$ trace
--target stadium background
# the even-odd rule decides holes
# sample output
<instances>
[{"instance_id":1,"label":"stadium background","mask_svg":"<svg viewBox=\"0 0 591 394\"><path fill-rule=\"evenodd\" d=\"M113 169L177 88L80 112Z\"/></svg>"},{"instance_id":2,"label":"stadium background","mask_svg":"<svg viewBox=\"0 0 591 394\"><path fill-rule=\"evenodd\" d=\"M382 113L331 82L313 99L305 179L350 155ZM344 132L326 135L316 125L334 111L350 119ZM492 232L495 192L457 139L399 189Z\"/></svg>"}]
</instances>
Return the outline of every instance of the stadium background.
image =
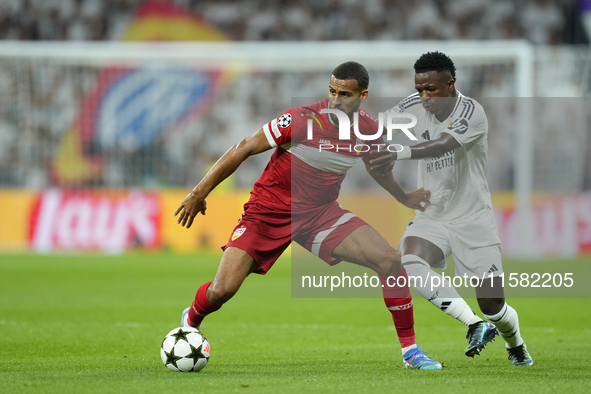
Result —
<instances>
[{"instance_id":1,"label":"stadium background","mask_svg":"<svg viewBox=\"0 0 591 394\"><path fill-rule=\"evenodd\" d=\"M511 106L496 105L498 112L489 111L491 130L489 137L490 184L497 211L500 233L507 254L534 257L545 255L573 256L591 251L591 198L585 192L591 188L590 123L585 99L564 99L587 97L590 91L591 57L587 47L591 20L588 1L487 1L474 0L440 1L346 1L121 1L66 0L60 1L2 1L0 29L0 73L3 92L0 105L0 251L102 251L115 254L129 249L170 249L181 253L217 249L240 214L245 195L262 170L269 155L251 158L210 199L210 215L197 221L195 230L184 232L169 217L188 188L192 188L229 145L258 129L263 123L290 107L291 96L325 97L325 71L334 66L322 64L298 73L296 63L288 72L228 62L216 65L191 64L199 55L162 64L153 53L173 51L165 46L143 49L153 55L149 60L100 59L107 43L153 41L267 42L280 60L297 40L303 49L316 54L333 40L348 40L354 45L422 42L459 49L457 87L465 94L479 98L496 98L496 103L510 102L499 98L520 97L515 60L470 56L470 45L490 46L521 42L532 54L530 95L538 99L534 136L527 146L531 160L530 195L525 196L534 214L527 220L530 229L536 229L529 249L520 251L514 215L520 164L519 128L508 120ZM343 202L372 199L374 208L361 214L394 244L413 214L394 203L356 167L343 186ZM372 96L403 97L412 92L412 59L396 64L369 63ZM399 165L394 172L405 189L413 189L416 176L413 166ZM389 221L379 220L384 211L392 213ZM560 120L568 110L566 127Z\"/></svg>"},{"instance_id":2,"label":"stadium background","mask_svg":"<svg viewBox=\"0 0 591 394\"><path fill-rule=\"evenodd\" d=\"M421 392L436 388L439 392L472 393L479 389L489 392L588 392L590 377L589 307L591 234L591 126L588 99L591 87L591 2L584 0L380 0L280 1L0 0L0 392L22 393L238 392ZM490 121L489 150L490 182L505 254L505 272L573 272L579 288L540 298L527 288L509 301L519 311L522 332L537 364L527 370L511 368L501 342L493 343L478 360L463 356L465 329L421 299L415 301L415 329L424 349L447 366L442 374L415 374L403 369L392 323L380 299L292 299L290 259L285 255L267 276L250 276L234 299L206 321L203 330L213 347L210 365L200 374L173 374L163 367L158 355L160 340L173 327L200 283L214 276L221 250L268 156L252 157L208 199L209 212L186 231L171 216L178 203L229 146L291 106L291 96L326 96L327 72L354 52L371 70L370 94L389 98L412 93L412 64L424 48L448 50L458 67L458 90L485 102ZM341 202L374 225L394 245L413 213L397 204L369 181L362 168L354 168L343 186ZM530 102L533 115L525 145L522 124L514 121L515 109ZM396 176L404 187L413 190L415 175L410 165L396 165ZM532 213L520 227L515 216L520 200ZM518 248L525 229L531 229L531 249ZM475 311L477 301L466 299Z\"/></svg>"}]
</instances>

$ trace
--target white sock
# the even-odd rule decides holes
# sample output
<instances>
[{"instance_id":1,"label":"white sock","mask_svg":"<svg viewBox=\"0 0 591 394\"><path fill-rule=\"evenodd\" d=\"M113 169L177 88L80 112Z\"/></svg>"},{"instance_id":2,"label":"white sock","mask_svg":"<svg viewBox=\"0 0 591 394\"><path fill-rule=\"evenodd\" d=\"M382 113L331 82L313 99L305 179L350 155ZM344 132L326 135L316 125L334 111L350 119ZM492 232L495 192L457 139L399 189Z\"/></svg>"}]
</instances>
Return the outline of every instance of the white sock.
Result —
<instances>
[{"instance_id":1,"label":"white sock","mask_svg":"<svg viewBox=\"0 0 591 394\"><path fill-rule=\"evenodd\" d=\"M402 263L406 270L410 282L412 286L418 293L447 314L463 323L467 326L484 320L476 315L465 301L447 279L443 280L438 279L443 277L431 269L429 264L423 259L415 255L410 254L402 256ZM411 276L422 279L410 280ZM432 280L431 277L439 277Z\"/></svg>"},{"instance_id":2,"label":"white sock","mask_svg":"<svg viewBox=\"0 0 591 394\"><path fill-rule=\"evenodd\" d=\"M484 315L487 319L493 323L505 341L507 349L514 348L523 344L523 341L520 334L518 315L516 311L512 307L505 303L500 312L494 315Z\"/></svg>"},{"instance_id":3,"label":"white sock","mask_svg":"<svg viewBox=\"0 0 591 394\"><path fill-rule=\"evenodd\" d=\"M418 345L415 344L411 345L407 347L403 347L402 350L402 354L403 356L410 350L414 348L417 348L417 346Z\"/></svg>"},{"instance_id":4,"label":"white sock","mask_svg":"<svg viewBox=\"0 0 591 394\"><path fill-rule=\"evenodd\" d=\"M444 310L445 313L465 324L467 326L483 321L483 319L476 315L464 299L460 298L455 298L448 300L444 300L444 302L451 302L447 309Z\"/></svg>"}]
</instances>

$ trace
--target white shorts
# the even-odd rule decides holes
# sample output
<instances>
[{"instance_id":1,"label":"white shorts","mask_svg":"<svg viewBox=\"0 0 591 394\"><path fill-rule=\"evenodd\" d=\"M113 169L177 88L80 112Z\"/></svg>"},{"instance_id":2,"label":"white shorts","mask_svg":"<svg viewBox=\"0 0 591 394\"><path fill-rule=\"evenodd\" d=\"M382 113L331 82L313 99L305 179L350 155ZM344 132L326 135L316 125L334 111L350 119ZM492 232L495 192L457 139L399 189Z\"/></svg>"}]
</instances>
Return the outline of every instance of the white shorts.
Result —
<instances>
[{"instance_id":1,"label":"white shorts","mask_svg":"<svg viewBox=\"0 0 591 394\"><path fill-rule=\"evenodd\" d=\"M438 262L430 262L434 268L443 269L447 267L446 258L452 254L455 265L455 273L458 277L463 275L483 277L498 276L502 274L501 245L497 231L496 224L492 210L487 207L462 219L449 222L442 222L430 219L418 214L413 221L409 223L401 240L401 244L405 237L413 236L427 240L439 247L445 258Z\"/></svg>"}]
</instances>

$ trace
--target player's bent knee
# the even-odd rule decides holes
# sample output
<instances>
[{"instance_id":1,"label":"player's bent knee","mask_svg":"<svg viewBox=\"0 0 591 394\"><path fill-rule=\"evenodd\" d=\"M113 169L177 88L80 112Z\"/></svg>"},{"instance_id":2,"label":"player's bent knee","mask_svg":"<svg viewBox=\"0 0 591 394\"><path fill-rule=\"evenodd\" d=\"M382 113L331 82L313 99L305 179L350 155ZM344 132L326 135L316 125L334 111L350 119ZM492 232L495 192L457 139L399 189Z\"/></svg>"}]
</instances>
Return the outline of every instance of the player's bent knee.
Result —
<instances>
[{"instance_id":1,"label":"player's bent knee","mask_svg":"<svg viewBox=\"0 0 591 394\"><path fill-rule=\"evenodd\" d=\"M382 276L394 276L399 275L402 271L401 254L398 250L392 249L386 256L377 263L379 268L378 274Z\"/></svg>"},{"instance_id":2,"label":"player's bent knee","mask_svg":"<svg viewBox=\"0 0 591 394\"><path fill-rule=\"evenodd\" d=\"M211 285L208 289L207 293L207 297L209 302L215 305L220 305L225 303L233 297L237 292L240 286L229 286L221 283L217 283Z\"/></svg>"}]
</instances>

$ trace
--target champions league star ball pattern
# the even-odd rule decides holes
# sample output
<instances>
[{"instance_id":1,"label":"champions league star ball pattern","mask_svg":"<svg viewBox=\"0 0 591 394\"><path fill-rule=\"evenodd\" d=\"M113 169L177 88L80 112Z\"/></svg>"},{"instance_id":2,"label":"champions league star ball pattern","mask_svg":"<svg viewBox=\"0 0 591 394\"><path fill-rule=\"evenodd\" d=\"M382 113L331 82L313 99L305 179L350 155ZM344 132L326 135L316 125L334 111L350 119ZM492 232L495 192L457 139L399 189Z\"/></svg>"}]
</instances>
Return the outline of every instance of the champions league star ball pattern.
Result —
<instances>
[{"instance_id":1,"label":"champions league star ball pattern","mask_svg":"<svg viewBox=\"0 0 591 394\"><path fill-rule=\"evenodd\" d=\"M161 358L165 366L172 371L183 372L198 372L204 368L207 364L210 356L210 346L207 340L198 329L191 327L180 327L174 329L167 334L162 343L161 348Z\"/></svg>"},{"instance_id":2,"label":"champions league star ball pattern","mask_svg":"<svg viewBox=\"0 0 591 394\"><path fill-rule=\"evenodd\" d=\"M286 113L288 114L283 114L279 119L278 117L277 123L279 127L284 128L288 127L291 123L292 116L290 115L292 114Z\"/></svg>"}]
</instances>

